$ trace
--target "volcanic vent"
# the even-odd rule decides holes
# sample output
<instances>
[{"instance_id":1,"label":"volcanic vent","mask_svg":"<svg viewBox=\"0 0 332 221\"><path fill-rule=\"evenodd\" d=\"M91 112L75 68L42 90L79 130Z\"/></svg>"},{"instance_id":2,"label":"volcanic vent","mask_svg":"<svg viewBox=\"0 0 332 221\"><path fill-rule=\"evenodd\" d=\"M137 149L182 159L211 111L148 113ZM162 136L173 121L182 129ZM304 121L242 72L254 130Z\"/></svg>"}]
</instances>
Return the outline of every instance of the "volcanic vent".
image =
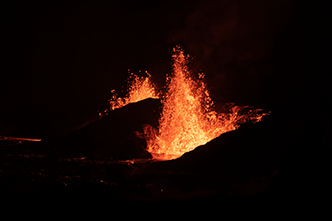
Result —
<instances>
[{"instance_id":1,"label":"volcanic vent","mask_svg":"<svg viewBox=\"0 0 332 221\"><path fill-rule=\"evenodd\" d=\"M219 113L214 110L214 104L204 81L204 74L198 72L198 78L194 79L193 74L188 67L189 55L185 55L182 48L178 46L173 49L173 73L166 78L166 91L163 93L157 93L158 90L154 87L150 80L150 74L145 78L140 78L134 74L130 75L133 79L129 88L126 98L119 98L113 89L113 97L110 100L110 110L120 108L128 104L149 98L160 98L162 105L162 109L159 120L159 126L156 128L150 125L145 125L143 129L144 133L142 135L145 139L147 143L147 149L151 154L155 160L169 160L179 158L185 153L205 144L215 138L226 132L237 129L241 124L247 121L259 122L266 113L262 113L260 109L248 109L249 106L240 107L233 104L228 104L229 110L227 113Z\"/></svg>"}]
</instances>

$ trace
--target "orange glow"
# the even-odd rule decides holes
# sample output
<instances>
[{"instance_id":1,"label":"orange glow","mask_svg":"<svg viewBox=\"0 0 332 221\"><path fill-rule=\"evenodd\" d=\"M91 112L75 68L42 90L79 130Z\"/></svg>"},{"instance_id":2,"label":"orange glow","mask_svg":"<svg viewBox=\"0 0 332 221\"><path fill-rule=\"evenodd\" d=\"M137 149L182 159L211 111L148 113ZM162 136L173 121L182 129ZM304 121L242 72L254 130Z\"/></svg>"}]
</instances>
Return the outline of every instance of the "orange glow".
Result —
<instances>
[{"instance_id":1,"label":"orange glow","mask_svg":"<svg viewBox=\"0 0 332 221\"><path fill-rule=\"evenodd\" d=\"M161 116L159 120L159 126L158 130L149 125L147 125L143 128L148 150L156 160L169 160L178 158L186 152L190 151L201 145L205 144L223 133L237 129L241 123L249 120L256 122L260 121L263 116L268 114L259 114L257 110L251 110L245 114L239 113L249 106L243 107L235 106L231 104L229 113L218 113L213 110L213 102L210 97L209 93L203 80L205 75L199 74L199 80L193 80L187 65L187 59L181 49L178 47L174 49L173 60L173 73L171 77L167 77L167 90L166 94L162 99L163 108Z\"/></svg>"},{"instance_id":2,"label":"orange glow","mask_svg":"<svg viewBox=\"0 0 332 221\"><path fill-rule=\"evenodd\" d=\"M157 94L155 89L150 80L150 74L146 77L139 77L133 74L130 75L131 80L126 98L120 98L113 89L113 95L110 101L110 110L120 108L128 104L149 98L160 98L162 103L162 112L159 121L159 128L154 128L150 125L145 125L143 129L144 133L143 135L147 143L147 149L152 155L154 160L172 160L180 157L185 153L192 150L201 145L203 145L222 134L236 129L242 124L247 121L257 122L261 120L263 116L268 115L268 113L260 113L261 109L250 110L248 106L240 107L233 104L228 104L229 109L227 113L217 113L213 108L214 104L204 82L204 74L198 74L198 79L193 79L192 74L188 68L188 56L186 57L180 47L175 47L173 57L173 72L171 76L167 76L167 91L162 97Z\"/></svg>"},{"instance_id":3,"label":"orange glow","mask_svg":"<svg viewBox=\"0 0 332 221\"><path fill-rule=\"evenodd\" d=\"M150 74L146 72L147 76L148 77L139 77L136 75L132 73L128 80L129 86L127 95L123 98L119 97L118 96L114 89L111 91L113 94L110 100L110 110L114 110L122 107L130 103L134 103L148 98L159 98L152 83L150 79L151 75Z\"/></svg>"},{"instance_id":4,"label":"orange glow","mask_svg":"<svg viewBox=\"0 0 332 221\"><path fill-rule=\"evenodd\" d=\"M9 137L1 136L0 134L0 140L16 141L34 141L38 142L42 140L40 139L24 138L13 137Z\"/></svg>"}]
</instances>

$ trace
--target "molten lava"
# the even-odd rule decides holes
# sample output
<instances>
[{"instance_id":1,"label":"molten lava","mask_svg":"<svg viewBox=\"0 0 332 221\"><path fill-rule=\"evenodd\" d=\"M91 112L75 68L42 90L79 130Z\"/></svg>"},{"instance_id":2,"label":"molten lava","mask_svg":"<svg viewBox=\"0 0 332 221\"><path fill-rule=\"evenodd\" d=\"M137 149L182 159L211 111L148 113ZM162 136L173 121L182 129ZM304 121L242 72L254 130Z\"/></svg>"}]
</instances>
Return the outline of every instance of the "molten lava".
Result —
<instances>
[{"instance_id":1,"label":"molten lava","mask_svg":"<svg viewBox=\"0 0 332 221\"><path fill-rule=\"evenodd\" d=\"M149 98L160 98L162 103L162 112L159 121L159 128L154 128L149 125L144 125L144 137L147 143L147 149L156 160L169 160L178 158L185 153L205 144L223 133L237 129L243 123L247 121L259 122L266 113L259 113L260 109L254 110L250 110L242 114L243 110L247 109L249 106L241 107L230 104L228 113L218 113L213 110L213 102L206 87L203 74L199 74L199 79L194 80L191 73L188 68L188 56L186 57L180 47L174 48L173 61L173 72L171 76L167 78L167 90L164 96L159 97L150 80L150 75L144 79L132 74L133 80L129 89L128 95L124 98L118 98L113 89L113 96L110 100L110 109L113 110L124 106L129 103L135 102Z\"/></svg>"},{"instance_id":2,"label":"molten lava","mask_svg":"<svg viewBox=\"0 0 332 221\"><path fill-rule=\"evenodd\" d=\"M148 72L146 72L147 76L148 77L140 77L132 73L131 74L128 80L128 82L130 85L127 91L128 91L127 95L123 98L119 97L118 96L114 89L111 91L113 94L111 99L109 100L110 104L110 110L112 110L120 108L130 103L134 103L148 98L159 98L159 97L156 92L154 87L150 80L151 76Z\"/></svg>"},{"instance_id":3,"label":"molten lava","mask_svg":"<svg viewBox=\"0 0 332 221\"><path fill-rule=\"evenodd\" d=\"M24 138L13 137L10 137L2 136L0 134L0 140L16 141L33 141L38 142L42 140L40 139Z\"/></svg>"},{"instance_id":4,"label":"molten lava","mask_svg":"<svg viewBox=\"0 0 332 221\"><path fill-rule=\"evenodd\" d=\"M231 105L230 109L230 113L218 113L213 110L213 102L210 97L209 93L203 80L205 75L199 74L199 80L193 80L187 66L188 60L181 49L178 47L174 49L173 60L173 75L169 78L167 78L168 88L166 95L162 99L163 107L161 117L159 121L159 126L158 131L150 126L144 128L147 145L147 149L152 155L154 159L161 160L168 160L175 159L181 156L186 152L190 151L201 145L205 144L209 141L217 137L223 133L237 129L241 123L250 120L255 122L260 121L265 114L259 114L257 110L252 110L245 114L239 114L243 110L249 106L242 107Z\"/></svg>"}]
</instances>

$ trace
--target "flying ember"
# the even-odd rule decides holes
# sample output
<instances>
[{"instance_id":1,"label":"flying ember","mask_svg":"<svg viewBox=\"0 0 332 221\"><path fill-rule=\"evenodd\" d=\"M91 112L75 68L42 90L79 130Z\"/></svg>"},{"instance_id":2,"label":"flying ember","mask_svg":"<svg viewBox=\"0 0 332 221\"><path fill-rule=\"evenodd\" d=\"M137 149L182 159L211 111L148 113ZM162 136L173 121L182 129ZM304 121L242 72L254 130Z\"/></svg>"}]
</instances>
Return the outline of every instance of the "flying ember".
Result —
<instances>
[{"instance_id":1,"label":"flying ember","mask_svg":"<svg viewBox=\"0 0 332 221\"><path fill-rule=\"evenodd\" d=\"M198 79L193 79L192 74L188 68L188 60L189 56L185 56L183 50L179 47L173 48L173 73L167 77L167 86L166 93L160 98L162 103L162 110L159 122L159 128L154 128L149 125L144 125L144 137L147 143L147 149L156 160L169 160L179 158L185 153L205 144L223 133L237 129L243 123L247 121L259 122L266 113L260 113L261 110L250 110L242 114L243 110L248 109L248 106L241 107L230 104L228 113L217 113L213 108L214 104L206 87L203 74L198 74ZM145 99L150 97L154 98L158 98L156 91L150 81L150 74L148 77L140 79L134 75L134 80L129 89L129 95L125 98L118 98L115 93L110 101L112 111L129 103Z\"/></svg>"}]
</instances>

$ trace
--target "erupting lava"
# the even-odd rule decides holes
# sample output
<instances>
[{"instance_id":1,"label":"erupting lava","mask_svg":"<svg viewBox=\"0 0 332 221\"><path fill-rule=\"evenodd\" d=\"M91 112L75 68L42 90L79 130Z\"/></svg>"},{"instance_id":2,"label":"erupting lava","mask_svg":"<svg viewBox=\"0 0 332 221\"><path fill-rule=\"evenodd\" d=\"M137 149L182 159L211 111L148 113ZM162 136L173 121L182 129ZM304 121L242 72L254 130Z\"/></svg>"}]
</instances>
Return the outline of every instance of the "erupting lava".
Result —
<instances>
[{"instance_id":1,"label":"erupting lava","mask_svg":"<svg viewBox=\"0 0 332 221\"><path fill-rule=\"evenodd\" d=\"M128 92L125 98L118 97L117 93L113 90L111 91L113 95L112 96L110 100L109 98L110 106L110 110L114 110L122 107L130 103L134 103L148 98L159 98L159 97L150 79L151 75L147 72L146 71L147 77L140 77L132 73L131 74L128 80L129 85Z\"/></svg>"},{"instance_id":2,"label":"erupting lava","mask_svg":"<svg viewBox=\"0 0 332 221\"><path fill-rule=\"evenodd\" d=\"M260 121L264 114L258 114L258 110L252 110L245 114L241 115L240 111L248 107L231 106L230 113L218 113L213 110L213 102L210 97L209 93L203 81L204 75L199 73L199 80L193 80L187 66L187 59L184 55L183 51L179 48L174 49L173 60L173 75L169 78L167 78L168 88L166 95L162 99L163 107L161 117L159 121L159 130L147 126L144 128L146 137L148 150L152 155L154 159L161 160L168 160L177 158L201 145L205 144L209 141L217 137L223 133L237 129L240 124L248 120Z\"/></svg>"},{"instance_id":3,"label":"erupting lava","mask_svg":"<svg viewBox=\"0 0 332 221\"><path fill-rule=\"evenodd\" d=\"M147 149L156 160L169 160L178 158L186 152L190 151L201 145L205 144L223 133L237 129L243 123L247 121L259 122L266 113L259 113L260 109L254 110L248 110L245 114L241 114L242 110L248 108L248 106L242 107L230 105L229 113L218 113L213 110L213 102L210 97L209 93L203 80L205 75L199 73L199 79L193 80L187 66L188 61L180 47L174 48L173 61L173 73L171 77L167 77L167 90L164 96L160 98L163 106L161 115L159 121L159 128L157 129L147 124L144 128L144 136L147 142ZM138 76L135 76L134 84L132 84L127 98L117 98L116 93L111 100L111 110L122 107L128 103L135 102L151 97L158 98L158 97L148 77L138 82Z\"/></svg>"}]
</instances>

